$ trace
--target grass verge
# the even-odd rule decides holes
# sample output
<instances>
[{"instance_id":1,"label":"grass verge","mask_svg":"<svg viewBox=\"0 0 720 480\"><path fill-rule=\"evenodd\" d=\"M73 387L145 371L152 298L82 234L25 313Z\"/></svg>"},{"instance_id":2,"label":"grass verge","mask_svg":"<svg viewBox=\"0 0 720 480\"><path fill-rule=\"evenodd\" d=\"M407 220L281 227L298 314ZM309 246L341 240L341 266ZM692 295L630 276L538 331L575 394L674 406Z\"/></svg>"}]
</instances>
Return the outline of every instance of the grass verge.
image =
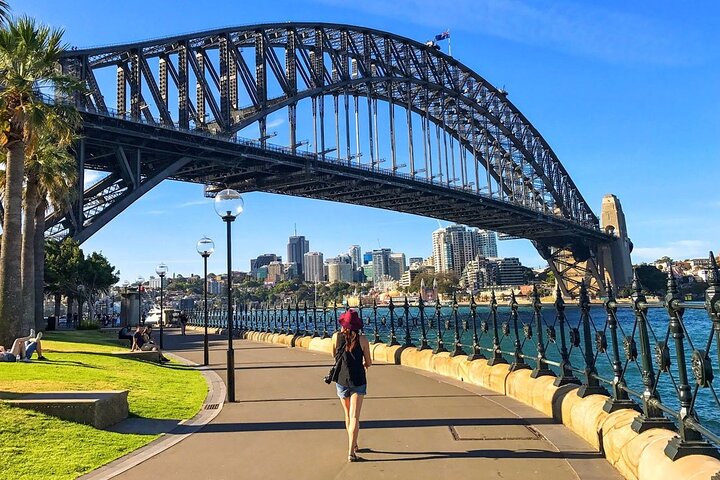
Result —
<instances>
[{"instance_id":1,"label":"grass verge","mask_svg":"<svg viewBox=\"0 0 720 480\"><path fill-rule=\"evenodd\" d=\"M92 331L50 332L43 337L43 349L49 361L0 363L0 398L12 398L30 392L77 390L129 390L128 398L130 415L147 419L188 419L199 411L207 392L207 385L201 374L192 368L173 362L163 366L119 357L111 353L128 348L109 335ZM74 478L105 464L154 440L159 435L120 434L62 420L32 411L9 407L0 403L0 463L4 477L19 479L29 478Z\"/></svg>"}]
</instances>

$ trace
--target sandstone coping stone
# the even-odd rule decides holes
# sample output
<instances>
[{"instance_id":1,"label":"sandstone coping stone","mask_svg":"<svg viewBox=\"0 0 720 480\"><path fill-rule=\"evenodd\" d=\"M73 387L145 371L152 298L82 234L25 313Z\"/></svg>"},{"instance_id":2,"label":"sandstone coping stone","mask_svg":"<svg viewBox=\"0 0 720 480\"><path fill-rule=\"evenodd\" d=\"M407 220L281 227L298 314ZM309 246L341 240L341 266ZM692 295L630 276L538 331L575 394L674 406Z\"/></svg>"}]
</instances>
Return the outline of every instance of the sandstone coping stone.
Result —
<instances>
[{"instance_id":1,"label":"sandstone coping stone","mask_svg":"<svg viewBox=\"0 0 720 480\"><path fill-rule=\"evenodd\" d=\"M387 347L384 343L370 343L370 349L371 357L373 361L385 361L386 355L385 351Z\"/></svg>"},{"instance_id":2,"label":"sandstone coping stone","mask_svg":"<svg viewBox=\"0 0 720 480\"><path fill-rule=\"evenodd\" d=\"M115 424L128 417L129 408L127 400L128 390L118 390L116 391L69 391L34 393L12 400L6 400L7 404L16 407L33 410L65 420L91 425L96 428L103 429Z\"/></svg>"},{"instance_id":3,"label":"sandstone coping stone","mask_svg":"<svg viewBox=\"0 0 720 480\"><path fill-rule=\"evenodd\" d=\"M603 449L607 460L615 466L620 460L621 454L627 443L638 434L631 429L631 424L639 412L629 409L622 409L611 413L610 413L602 425L602 431Z\"/></svg>"},{"instance_id":4,"label":"sandstone coping stone","mask_svg":"<svg viewBox=\"0 0 720 480\"><path fill-rule=\"evenodd\" d=\"M554 383L556 377L552 376L543 376L533 379L532 396L532 406L542 412L549 417L553 417L553 399L558 390Z\"/></svg>"},{"instance_id":5,"label":"sandstone coping stone","mask_svg":"<svg viewBox=\"0 0 720 480\"><path fill-rule=\"evenodd\" d=\"M122 357L135 360L147 361L160 364L161 362L161 356L160 352L156 351L122 351L120 352L115 352L112 354Z\"/></svg>"},{"instance_id":6,"label":"sandstone coping stone","mask_svg":"<svg viewBox=\"0 0 720 480\"><path fill-rule=\"evenodd\" d=\"M528 369L522 369L508 373L505 384L506 390L506 395L518 400L529 405L532 405L532 384L535 380L530 377L531 371Z\"/></svg>"},{"instance_id":7,"label":"sandstone coping stone","mask_svg":"<svg viewBox=\"0 0 720 480\"><path fill-rule=\"evenodd\" d=\"M609 414L603 410L603 406L607 398L605 395L594 394L580 399L574 406L571 412L573 430L599 451L601 450L600 435L600 427ZM575 397L579 398L575 393Z\"/></svg>"},{"instance_id":8,"label":"sandstone coping stone","mask_svg":"<svg viewBox=\"0 0 720 480\"><path fill-rule=\"evenodd\" d=\"M640 434L636 434L636 436L628 441L622 450L619 460L615 465L618 470L627 478L636 480L638 479L639 461L644 450L654 441L661 441L664 445L674 436L673 432L662 429L650 429Z\"/></svg>"},{"instance_id":9,"label":"sandstone coping stone","mask_svg":"<svg viewBox=\"0 0 720 480\"><path fill-rule=\"evenodd\" d=\"M482 379L484 374L483 372L489 368L487 364L487 360L483 359L479 359L472 362L469 362L470 364L468 368L468 377L467 381L472 384L480 386L484 386Z\"/></svg>"},{"instance_id":10,"label":"sandstone coping stone","mask_svg":"<svg viewBox=\"0 0 720 480\"><path fill-rule=\"evenodd\" d=\"M507 364L498 364L491 366L485 371L487 375L482 378L485 387L502 394L506 394L506 379L510 371L510 366Z\"/></svg>"},{"instance_id":11,"label":"sandstone coping stone","mask_svg":"<svg viewBox=\"0 0 720 480\"><path fill-rule=\"evenodd\" d=\"M433 355L432 362L432 371L441 375L446 375L446 373L449 369L447 364L450 362L449 352L440 352Z\"/></svg>"},{"instance_id":12,"label":"sandstone coping stone","mask_svg":"<svg viewBox=\"0 0 720 480\"><path fill-rule=\"evenodd\" d=\"M314 337L310 342L308 348L309 350L314 351L330 354L332 354L333 347L331 338L326 338Z\"/></svg>"},{"instance_id":13,"label":"sandstone coping stone","mask_svg":"<svg viewBox=\"0 0 720 480\"><path fill-rule=\"evenodd\" d=\"M576 395L576 391L580 386L576 384L567 384L560 387L556 387L553 385L548 386L546 390L546 400L549 405L550 411L548 414L554 418L558 422L563 423L562 406L566 396L571 395Z\"/></svg>"},{"instance_id":14,"label":"sandstone coping stone","mask_svg":"<svg viewBox=\"0 0 720 480\"><path fill-rule=\"evenodd\" d=\"M453 357L456 359L458 366L458 380L465 382L469 381L469 370L472 362L468 360L468 356L463 356Z\"/></svg>"},{"instance_id":15,"label":"sandstone coping stone","mask_svg":"<svg viewBox=\"0 0 720 480\"><path fill-rule=\"evenodd\" d=\"M398 365L401 364L401 357L402 351L406 349L406 347L399 345L394 345L392 346L387 346L385 350L385 362Z\"/></svg>"}]
</instances>

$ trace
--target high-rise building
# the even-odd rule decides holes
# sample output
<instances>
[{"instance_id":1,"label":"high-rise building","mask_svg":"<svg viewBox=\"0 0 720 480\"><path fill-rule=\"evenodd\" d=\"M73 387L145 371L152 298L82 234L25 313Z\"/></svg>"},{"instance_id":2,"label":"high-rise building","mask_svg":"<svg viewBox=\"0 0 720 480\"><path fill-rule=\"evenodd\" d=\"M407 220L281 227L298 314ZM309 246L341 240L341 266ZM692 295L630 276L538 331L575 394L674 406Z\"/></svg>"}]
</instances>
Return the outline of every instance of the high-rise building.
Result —
<instances>
[{"instance_id":1,"label":"high-rise building","mask_svg":"<svg viewBox=\"0 0 720 480\"><path fill-rule=\"evenodd\" d=\"M461 278L461 283L464 287L469 289L473 292L483 288L499 284L499 265L497 261L479 255L473 260L468 262Z\"/></svg>"},{"instance_id":2,"label":"high-rise building","mask_svg":"<svg viewBox=\"0 0 720 480\"><path fill-rule=\"evenodd\" d=\"M499 280L499 284L504 285L521 285L525 283L523 267L518 258L514 257L498 258Z\"/></svg>"},{"instance_id":3,"label":"high-rise building","mask_svg":"<svg viewBox=\"0 0 720 480\"><path fill-rule=\"evenodd\" d=\"M377 249L372 251L373 277L373 282L377 283L382 280L384 276L390 276L390 259L391 249Z\"/></svg>"},{"instance_id":4,"label":"high-rise building","mask_svg":"<svg viewBox=\"0 0 720 480\"><path fill-rule=\"evenodd\" d=\"M348 253L351 258L352 269L355 270L359 269L362 265L363 261L362 257L362 253L359 245L350 245Z\"/></svg>"},{"instance_id":5,"label":"high-rise building","mask_svg":"<svg viewBox=\"0 0 720 480\"><path fill-rule=\"evenodd\" d=\"M260 267L269 265L272 261L282 261L281 257L271 253L267 253L250 260L250 273L252 276L257 278L257 271Z\"/></svg>"},{"instance_id":6,"label":"high-rise building","mask_svg":"<svg viewBox=\"0 0 720 480\"><path fill-rule=\"evenodd\" d=\"M296 236L290 236L287 248L287 259L288 263L293 263L297 264L297 268L298 276L304 276L304 255L309 252L309 241L303 236Z\"/></svg>"},{"instance_id":7,"label":"high-rise building","mask_svg":"<svg viewBox=\"0 0 720 480\"><path fill-rule=\"evenodd\" d=\"M363 255L363 265L367 264L371 264L373 259L373 253L371 252L365 252Z\"/></svg>"},{"instance_id":8,"label":"high-rise building","mask_svg":"<svg viewBox=\"0 0 720 480\"><path fill-rule=\"evenodd\" d=\"M274 261L267 265L268 271L266 281L267 282L277 283L284 280L285 275L285 269L283 264L279 261Z\"/></svg>"},{"instance_id":9,"label":"high-rise building","mask_svg":"<svg viewBox=\"0 0 720 480\"><path fill-rule=\"evenodd\" d=\"M453 225L433 231L433 263L437 272L454 272L461 275L467 264L478 255L489 257L497 257L497 242L495 232L476 229L469 229L461 225Z\"/></svg>"},{"instance_id":10,"label":"high-rise building","mask_svg":"<svg viewBox=\"0 0 720 480\"><path fill-rule=\"evenodd\" d=\"M494 231L477 229L475 231L475 239L477 243L477 255L481 255L485 257L497 257L497 236Z\"/></svg>"},{"instance_id":11,"label":"high-rise building","mask_svg":"<svg viewBox=\"0 0 720 480\"><path fill-rule=\"evenodd\" d=\"M424 260L422 257L410 257L408 260L408 265L418 264L421 265L423 264Z\"/></svg>"},{"instance_id":12,"label":"high-rise building","mask_svg":"<svg viewBox=\"0 0 720 480\"><path fill-rule=\"evenodd\" d=\"M304 275L305 282L320 282L324 280L324 269L323 254L320 252L306 252L303 257Z\"/></svg>"},{"instance_id":13,"label":"high-rise building","mask_svg":"<svg viewBox=\"0 0 720 480\"><path fill-rule=\"evenodd\" d=\"M332 259L327 263L328 271L328 282L332 283L339 282L347 282L349 283L353 281L353 269L351 263L340 262L336 259Z\"/></svg>"},{"instance_id":14,"label":"high-rise building","mask_svg":"<svg viewBox=\"0 0 720 480\"><path fill-rule=\"evenodd\" d=\"M400 280L402 276L406 269L406 265L405 254L401 253L391 253L389 257L388 268L389 272L388 274L392 279L396 280Z\"/></svg>"}]
</instances>

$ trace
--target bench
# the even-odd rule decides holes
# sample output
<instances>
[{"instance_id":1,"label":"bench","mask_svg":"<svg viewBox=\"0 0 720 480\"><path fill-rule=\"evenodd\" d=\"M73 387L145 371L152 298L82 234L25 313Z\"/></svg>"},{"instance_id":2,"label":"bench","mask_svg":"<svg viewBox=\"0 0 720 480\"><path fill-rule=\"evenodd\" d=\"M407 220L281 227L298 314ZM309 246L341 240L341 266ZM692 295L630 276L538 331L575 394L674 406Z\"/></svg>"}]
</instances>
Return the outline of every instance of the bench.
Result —
<instances>
[{"instance_id":1,"label":"bench","mask_svg":"<svg viewBox=\"0 0 720 480\"><path fill-rule=\"evenodd\" d=\"M161 363L161 357L160 352L156 351L123 351L121 352L114 352L114 355L116 355L131 359L151 362L156 363Z\"/></svg>"},{"instance_id":2,"label":"bench","mask_svg":"<svg viewBox=\"0 0 720 480\"><path fill-rule=\"evenodd\" d=\"M29 409L70 421L91 425L99 429L103 429L115 424L127 418L129 410L127 398L128 390L121 391L78 391L48 392L28 394L13 400L4 400L7 405L22 408Z\"/></svg>"}]
</instances>

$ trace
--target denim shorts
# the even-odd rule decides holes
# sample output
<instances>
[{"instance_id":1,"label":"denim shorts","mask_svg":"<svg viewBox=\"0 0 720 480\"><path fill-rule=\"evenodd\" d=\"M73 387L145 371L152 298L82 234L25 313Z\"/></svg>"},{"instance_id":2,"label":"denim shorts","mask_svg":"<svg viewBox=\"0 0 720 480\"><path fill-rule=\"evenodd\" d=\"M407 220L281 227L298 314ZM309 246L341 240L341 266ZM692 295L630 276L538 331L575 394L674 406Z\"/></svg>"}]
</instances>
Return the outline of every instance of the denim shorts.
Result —
<instances>
[{"instance_id":1,"label":"denim shorts","mask_svg":"<svg viewBox=\"0 0 720 480\"><path fill-rule=\"evenodd\" d=\"M361 385L362 386L347 387L336 383L337 394L340 399L348 398L354 393L361 395L366 395L367 389L367 384Z\"/></svg>"}]
</instances>

